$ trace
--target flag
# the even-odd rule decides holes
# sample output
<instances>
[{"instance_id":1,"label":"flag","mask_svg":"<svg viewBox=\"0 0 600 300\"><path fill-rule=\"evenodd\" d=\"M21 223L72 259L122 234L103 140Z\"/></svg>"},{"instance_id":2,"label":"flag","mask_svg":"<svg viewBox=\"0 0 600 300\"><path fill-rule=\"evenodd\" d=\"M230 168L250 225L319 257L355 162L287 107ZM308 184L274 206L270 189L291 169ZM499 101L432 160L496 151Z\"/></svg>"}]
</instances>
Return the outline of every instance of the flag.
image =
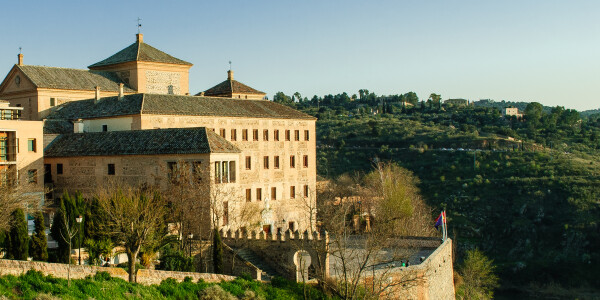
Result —
<instances>
[{"instance_id":1,"label":"flag","mask_svg":"<svg viewBox=\"0 0 600 300\"><path fill-rule=\"evenodd\" d=\"M437 230L439 226L446 223L446 219L445 212L441 212L440 214L435 221L436 222L434 226Z\"/></svg>"}]
</instances>

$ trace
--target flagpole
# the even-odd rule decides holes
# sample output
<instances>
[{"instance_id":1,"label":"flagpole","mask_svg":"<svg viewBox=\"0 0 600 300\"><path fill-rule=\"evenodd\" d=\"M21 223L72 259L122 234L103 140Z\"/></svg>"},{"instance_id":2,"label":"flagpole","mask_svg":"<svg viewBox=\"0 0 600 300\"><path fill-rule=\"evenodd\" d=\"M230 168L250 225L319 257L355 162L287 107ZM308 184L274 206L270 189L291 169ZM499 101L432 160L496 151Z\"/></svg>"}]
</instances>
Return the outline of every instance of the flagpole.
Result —
<instances>
[{"instance_id":1,"label":"flagpole","mask_svg":"<svg viewBox=\"0 0 600 300\"><path fill-rule=\"evenodd\" d=\"M444 242L447 238L447 225L446 212L445 210L443 211L444 221L443 219L444 227Z\"/></svg>"}]
</instances>

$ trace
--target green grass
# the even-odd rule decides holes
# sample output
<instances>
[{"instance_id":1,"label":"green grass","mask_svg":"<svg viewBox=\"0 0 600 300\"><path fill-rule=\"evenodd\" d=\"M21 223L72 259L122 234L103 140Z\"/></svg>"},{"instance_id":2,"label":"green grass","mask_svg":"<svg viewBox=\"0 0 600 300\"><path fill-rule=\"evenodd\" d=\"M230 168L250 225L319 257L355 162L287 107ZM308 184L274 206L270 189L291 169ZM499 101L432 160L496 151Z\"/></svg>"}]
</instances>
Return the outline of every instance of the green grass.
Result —
<instances>
[{"instance_id":1,"label":"green grass","mask_svg":"<svg viewBox=\"0 0 600 300\"><path fill-rule=\"evenodd\" d=\"M113 278L107 273L99 273L91 278L72 280L70 286L67 285L67 280L50 276L45 276L40 272L31 270L19 277L10 275L0 276L0 298L17 299L35 299L39 298L48 299L58 298L63 299L197 299L209 286L218 285L228 293L240 299L303 299L303 285L297 283L278 278L274 279L272 284L267 284L245 278L239 278L228 282L224 281L220 283L192 282L189 278L180 283L173 279L166 279L158 285L146 286L128 282L118 278ZM306 286L310 299L333 299L312 286ZM250 293L255 298L247 298Z\"/></svg>"}]
</instances>

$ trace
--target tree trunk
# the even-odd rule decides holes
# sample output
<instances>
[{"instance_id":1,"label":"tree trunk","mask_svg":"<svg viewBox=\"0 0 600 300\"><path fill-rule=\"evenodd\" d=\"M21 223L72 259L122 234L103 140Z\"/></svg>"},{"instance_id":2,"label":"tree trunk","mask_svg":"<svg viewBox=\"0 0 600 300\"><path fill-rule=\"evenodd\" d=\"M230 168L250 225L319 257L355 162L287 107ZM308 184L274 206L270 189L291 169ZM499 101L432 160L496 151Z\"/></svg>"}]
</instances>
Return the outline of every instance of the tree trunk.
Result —
<instances>
[{"instance_id":1,"label":"tree trunk","mask_svg":"<svg viewBox=\"0 0 600 300\"><path fill-rule=\"evenodd\" d=\"M130 282L137 282L136 263L138 252L127 251L128 261L129 281Z\"/></svg>"}]
</instances>

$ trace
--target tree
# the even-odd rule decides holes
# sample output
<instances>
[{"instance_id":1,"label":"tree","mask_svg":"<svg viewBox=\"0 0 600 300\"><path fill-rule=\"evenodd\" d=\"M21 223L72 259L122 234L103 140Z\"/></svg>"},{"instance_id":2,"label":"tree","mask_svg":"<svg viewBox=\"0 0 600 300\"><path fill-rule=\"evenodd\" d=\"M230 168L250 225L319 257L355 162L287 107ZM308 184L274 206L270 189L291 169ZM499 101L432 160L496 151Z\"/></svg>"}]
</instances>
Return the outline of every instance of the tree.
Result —
<instances>
[{"instance_id":1,"label":"tree","mask_svg":"<svg viewBox=\"0 0 600 300\"><path fill-rule=\"evenodd\" d=\"M48 261L47 240L45 231L44 218L42 212L36 212L34 216L34 221L35 227L34 232L31 238L31 255L33 258L33 260L40 261Z\"/></svg>"},{"instance_id":2,"label":"tree","mask_svg":"<svg viewBox=\"0 0 600 300\"><path fill-rule=\"evenodd\" d=\"M118 187L112 186L105 190L100 189L95 193L105 217L104 230L110 234L116 244L123 247L128 257L129 282L136 282L136 264L140 251L144 246L161 239L166 238L165 233L166 202L161 196L159 192L149 188L145 189L128 187Z\"/></svg>"},{"instance_id":3,"label":"tree","mask_svg":"<svg viewBox=\"0 0 600 300\"><path fill-rule=\"evenodd\" d=\"M413 252L398 246L398 237L405 235L431 236L435 234L430 225L431 211L424 203L416 186L418 181L410 172L394 164L388 163L377 163L373 171L365 176L341 177L319 192L319 220L322 229L330 234L330 242L327 252L339 262L333 266L331 272L339 278L336 284L328 287L342 298L349 299L355 298L362 280L376 266L390 264L409 257ZM370 291L375 296L382 295L393 286L399 284L409 285L415 283L416 277L407 274L401 281L387 282L391 270L379 270L373 281ZM353 220L355 216L369 224L364 230L354 233ZM328 283L322 277L321 282Z\"/></svg>"},{"instance_id":4,"label":"tree","mask_svg":"<svg viewBox=\"0 0 600 300\"><path fill-rule=\"evenodd\" d=\"M8 230L10 227L11 214L17 209L28 209L35 208L39 205L43 191L36 188L36 186L28 183L18 183L16 172L12 172L5 170L0 170L0 231Z\"/></svg>"},{"instance_id":5,"label":"tree","mask_svg":"<svg viewBox=\"0 0 600 300\"><path fill-rule=\"evenodd\" d=\"M213 263L214 273L221 274L223 271L223 249L221 237L219 231L215 227L213 234L213 243L212 247L213 251Z\"/></svg>"},{"instance_id":6,"label":"tree","mask_svg":"<svg viewBox=\"0 0 600 300\"><path fill-rule=\"evenodd\" d=\"M79 228L80 224L76 223L76 219L85 209L85 202L80 192L73 196L66 191L65 191L59 201L59 210L55 213L50 233L54 239L58 244L58 262L66 263L70 263L70 249L73 247L81 247L80 243L83 239L83 233L81 230L73 231L75 227ZM74 236L72 241L67 240L64 235L71 231L75 232L76 236Z\"/></svg>"},{"instance_id":7,"label":"tree","mask_svg":"<svg viewBox=\"0 0 600 300\"><path fill-rule=\"evenodd\" d=\"M494 273L496 268L493 264L493 261L489 259L478 249L477 249L467 251L466 258L459 269L459 274L462 279L462 284L457 287L457 299L492 299L493 295L494 289L498 287L498 277Z\"/></svg>"},{"instance_id":8,"label":"tree","mask_svg":"<svg viewBox=\"0 0 600 300\"><path fill-rule=\"evenodd\" d=\"M11 215L9 238L8 254L10 258L18 260L27 260L29 255L29 242L27 222L23 210L19 208L14 211Z\"/></svg>"},{"instance_id":9,"label":"tree","mask_svg":"<svg viewBox=\"0 0 600 300\"><path fill-rule=\"evenodd\" d=\"M543 112L543 106L539 103L535 102L531 102L526 106L525 111L525 118L530 125L534 128L535 128L539 127Z\"/></svg>"}]
</instances>

